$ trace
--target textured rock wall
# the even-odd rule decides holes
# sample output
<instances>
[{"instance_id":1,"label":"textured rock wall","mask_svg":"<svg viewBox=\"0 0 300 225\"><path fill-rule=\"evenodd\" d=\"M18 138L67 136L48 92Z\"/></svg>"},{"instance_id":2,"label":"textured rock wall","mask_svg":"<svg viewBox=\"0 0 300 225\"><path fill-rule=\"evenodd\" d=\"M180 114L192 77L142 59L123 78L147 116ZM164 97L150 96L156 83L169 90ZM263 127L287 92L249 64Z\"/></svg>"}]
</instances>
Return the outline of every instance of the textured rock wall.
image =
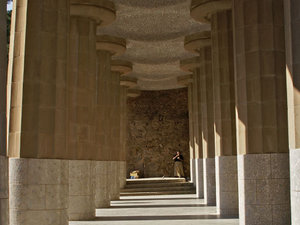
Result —
<instances>
[{"instance_id":1,"label":"textured rock wall","mask_svg":"<svg viewBox=\"0 0 300 225\"><path fill-rule=\"evenodd\" d=\"M179 149L184 157L184 166L185 174L189 176L189 150L188 141L189 137L188 124L188 105L187 88L164 91L143 91L140 97L128 99L128 140L127 163L127 176L130 171L138 169L143 177L173 176L173 163L172 157Z\"/></svg>"}]
</instances>

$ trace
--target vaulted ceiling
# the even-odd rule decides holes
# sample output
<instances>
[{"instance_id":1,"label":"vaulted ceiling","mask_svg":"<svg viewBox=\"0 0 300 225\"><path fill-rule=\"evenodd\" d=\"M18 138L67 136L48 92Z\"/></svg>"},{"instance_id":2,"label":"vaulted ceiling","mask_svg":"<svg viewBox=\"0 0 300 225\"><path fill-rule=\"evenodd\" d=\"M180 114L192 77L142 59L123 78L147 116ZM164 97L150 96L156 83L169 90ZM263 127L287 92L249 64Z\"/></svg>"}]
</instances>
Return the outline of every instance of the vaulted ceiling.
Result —
<instances>
[{"instance_id":1,"label":"vaulted ceiling","mask_svg":"<svg viewBox=\"0 0 300 225\"><path fill-rule=\"evenodd\" d=\"M190 0L113 0L116 6L117 12L117 19L110 25L98 28L97 34L106 34L125 38L127 41L127 52L123 55L114 58L131 61L133 64L133 71L128 76L138 78L138 89L145 90L163 90L183 87L177 84L177 77L186 73L180 70L179 64L181 59L183 59L195 56L193 53L187 52L184 48L184 37L190 34L210 29L209 25L197 22L190 17Z\"/></svg>"}]
</instances>

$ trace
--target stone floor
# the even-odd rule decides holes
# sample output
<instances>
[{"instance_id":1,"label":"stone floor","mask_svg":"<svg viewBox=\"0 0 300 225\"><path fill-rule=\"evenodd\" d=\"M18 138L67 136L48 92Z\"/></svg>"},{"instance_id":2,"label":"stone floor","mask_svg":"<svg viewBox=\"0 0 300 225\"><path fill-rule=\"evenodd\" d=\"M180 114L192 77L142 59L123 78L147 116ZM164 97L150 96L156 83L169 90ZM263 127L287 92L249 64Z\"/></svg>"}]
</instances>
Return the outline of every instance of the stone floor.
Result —
<instances>
[{"instance_id":1,"label":"stone floor","mask_svg":"<svg viewBox=\"0 0 300 225\"><path fill-rule=\"evenodd\" d=\"M112 208L102 209L96 209L96 219L93 221L69 222L70 225L127 225L166 225L166 223L174 225L202 225L238 225L238 219L228 218L220 218L216 213L216 207L205 206L202 199L195 199L195 195L171 195L149 196L124 196L118 201L112 201Z\"/></svg>"}]
</instances>

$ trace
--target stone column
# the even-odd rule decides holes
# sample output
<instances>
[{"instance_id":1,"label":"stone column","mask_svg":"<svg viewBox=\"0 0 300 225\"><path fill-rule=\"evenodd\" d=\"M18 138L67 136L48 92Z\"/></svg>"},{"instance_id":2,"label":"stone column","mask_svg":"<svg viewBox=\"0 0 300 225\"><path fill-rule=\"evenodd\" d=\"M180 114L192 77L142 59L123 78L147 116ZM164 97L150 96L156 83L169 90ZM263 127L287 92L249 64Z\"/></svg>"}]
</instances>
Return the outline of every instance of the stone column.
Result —
<instances>
[{"instance_id":1,"label":"stone column","mask_svg":"<svg viewBox=\"0 0 300 225\"><path fill-rule=\"evenodd\" d=\"M179 85L186 86L188 89L188 101L189 121L189 139L190 159L190 171L191 181L197 189L197 185L196 166L198 164L199 160L202 162L201 158L200 160L195 158L195 154L194 147L195 147L194 142L194 128L193 117L194 119L193 112L193 85L193 74L188 74L190 75L185 75L177 77L177 81Z\"/></svg>"},{"instance_id":2,"label":"stone column","mask_svg":"<svg viewBox=\"0 0 300 225\"><path fill-rule=\"evenodd\" d=\"M210 44L211 46L210 32L202 32L185 37L185 49L192 52L199 54L200 58L198 59L199 67L198 71L199 77L199 88L198 92L199 98L199 112L201 112L201 128L200 138L202 141L203 163L203 169L204 195L205 203L209 205L215 205L216 201L215 174L215 164L214 160L215 154L214 131L214 109L213 80L211 68L211 51Z\"/></svg>"},{"instance_id":3,"label":"stone column","mask_svg":"<svg viewBox=\"0 0 300 225\"><path fill-rule=\"evenodd\" d=\"M195 152L194 133L194 128L193 117L194 119L193 112L193 85L192 83L188 83L187 85L188 91L188 101L189 119L189 141L190 159L190 171L191 181L196 187L196 165ZM190 79L193 80L193 78Z\"/></svg>"},{"instance_id":4,"label":"stone column","mask_svg":"<svg viewBox=\"0 0 300 225\"><path fill-rule=\"evenodd\" d=\"M6 142L7 144L7 137L6 132L7 128L6 109L7 111L6 104L6 92L7 76L6 72L7 64L6 33L6 1L0 0L0 128L1 132L0 137L0 225L9 225L8 216L8 160L6 156L7 147Z\"/></svg>"},{"instance_id":5,"label":"stone column","mask_svg":"<svg viewBox=\"0 0 300 225\"><path fill-rule=\"evenodd\" d=\"M202 142L202 135L200 139L200 134L202 126L202 122L201 117L202 115L200 107L200 79L199 74L200 60L198 56L193 58L187 59L181 61L180 64L182 70L193 73L193 83L189 84L189 88L190 93L189 94L192 99L192 110L193 141L194 145L195 165L195 174L196 194L198 198L203 198L203 165Z\"/></svg>"},{"instance_id":6,"label":"stone column","mask_svg":"<svg viewBox=\"0 0 300 225\"><path fill-rule=\"evenodd\" d=\"M241 0L234 0L233 13L235 61L237 130L238 168L239 206L240 224L290 224L290 202L289 169L288 138L287 117L285 58L283 0L255 0L251 1Z\"/></svg>"},{"instance_id":7,"label":"stone column","mask_svg":"<svg viewBox=\"0 0 300 225\"><path fill-rule=\"evenodd\" d=\"M115 18L114 4L109 1L79 0L72 0L70 10L71 14L70 31L70 61L68 81L68 105L69 109L68 114L68 153L74 160L70 161L70 167L69 171L70 177L69 200L70 204L69 209L69 220L86 220L93 219L95 215L95 178L93 175L98 174L99 165L89 160L100 160L99 153L96 142L97 116L95 109L97 105L98 90L96 73L97 69L96 40L96 29L97 25L105 25L112 22ZM106 67L111 67L107 63Z\"/></svg>"},{"instance_id":8,"label":"stone column","mask_svg":"<svg viewBox=\"0 0 300 225\"><path fill-rule=\"evenodd\" d=\"M120 156L119 166L120 170L119 171L119 176L120 188L124 188L126 184L126 176L127 172L126 167L127 143L126 145L127 139L127 92L128 86L124 86L120 84L120 79L118 79L118 85L120 89L120 149L119 158ZM111 70L113 74L113 76L118 77L124 77L124 76L132 71L132 63L122 60L113 60L111 63Z\"/></svg>"},{"instance_id":9,"label":"stone column","mask_svg":"<svg viewBox=\"0 0 300 225\"><path fill-rule=\"evenodd\" d=\"M216 191L215 168L215 154L214 131L214 110L213 103L214 105L213 88L213 81L211 65L211 47L204 47L199 51L201 64L200 71L201 96L202 120L202 132L203 150L203 154L204 162L203 160L204 182L204 200L207 205L216 205Z\"/></svg>"},{"instance_id":10,"label":"stone column","mask_svg":"<svg viewBox=\"0 0 300 225\"><path fill-rule=\"evenodd\" d=\"M108 171L107 182L109 185L109 199L114 200L119 199L120 187L119 175L120 171L120 152L121 154L120 138L120 76L114 72L111 72L111 57L114 55L120 55L124 53L126 49L126 40L120 38L104 35L99 35L97 38L97 44L96 46L98 58L97 85L96 116L96 130L97 150L99 159L109 161L108 166ZM96 188L96 191L102 192L100 188ZM102 177L95 177L98 179L102 180Z\"/></svg>"},{"instance_id":11,"label":"stone column","mask_svg":"<svg viewBox=\"0 0 300 225\"><path fill-rule=\"evenodd\" d=\"M212 29L211 33L212 37L212 59L214 83L215 121L215 135L216 167L216 187L217 209L218 213L222 215L227 215L238 216L238 189L237 166L236 131L235 108L234 73L233 49L232 13L231 9L214 13L211 18L211 23Z\"/></svg>"},{"instance_id":12,"label":"stone column","mask_svg":"<svg viewBox=\"0 0 300 225\"><path fill-rule=\"evenodd\" d=\"M92 161L95 165L94 171L94 175L93 176L95 180L95 207L98 208L106 208L110 206L110 200L109 191L110 187L108 181L109 172L108 170L110 161Z\"/></svg>"},{"instance_id":13,"label":"stone column","mask_svg":"<svg viewBox=\"0 0 300 225\"><path fill-rule=\"evenodd\" d=\"M59 224L64 225L68 224L68 216L67 212L68 204L68 161L58 159L67 159L65 122L66 118L66 106L65 102L66 92L66 80L69 25L69 1L61 0L53 1L15 1L12 22L8 76L8 104L9 126L8 153L10 157L9 175L10 211L9 216L11 224L30 225L35 223L46 224Z\"/></svg>"},{"instance_id":14,"label":"stone column","mask_svg":"<svg viewBox=\"0 0 300 225\"><path fill-rule=\"evenodd\" d=\"M299 173L300 169L300 120L299 116L300 114L300 78L299 80L300 72L300 62L299 29L300 24L299 15L300 3L297 1L286 0L284 5L285 9L285 25L286 67L286 72L288 104L288 117L289 139L290 168L290 176L291 184L290 182L291 200L291 219L292 225L300 224L300 177Z\"/></svg>"},{"instance_id":15,"label":"stone column","mask_svg":"<svg viewBox=\"0 0 300 225\"><path fill-rule=\"evenodd\" d=\"M203 1L200 0L192 2L192 6L191 15L198 21L211 23L212 49L212 63L213 67L214 93L215 145L216 159L216 188L217 210L219 214L237 216L238 214L238 197L236 147L235 110L234 74L233 57L233 40L231 2L226 0L216 1Z\"/></svg>"}]
</instances>

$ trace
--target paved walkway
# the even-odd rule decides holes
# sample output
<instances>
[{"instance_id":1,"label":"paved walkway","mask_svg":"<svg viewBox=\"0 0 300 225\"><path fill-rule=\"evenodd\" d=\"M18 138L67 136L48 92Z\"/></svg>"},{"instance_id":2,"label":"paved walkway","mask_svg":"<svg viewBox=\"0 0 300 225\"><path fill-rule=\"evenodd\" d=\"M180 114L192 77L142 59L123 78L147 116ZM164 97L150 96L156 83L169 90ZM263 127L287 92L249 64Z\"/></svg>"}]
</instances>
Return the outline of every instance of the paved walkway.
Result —
<instances>
[{"instance_id":1,"label":"paved walkway","mask_svg":"<svg viewBox=\"0 0 300 225\"><path fill-rule=\"evenodd\" d=\"M220 218L216 213L216 208L214 207L203 205L203 200L195 199L195 195L162 195L158 196L129 196L123 197L118 201L112 201L112 208L102 209L96 209L96 219L93 221L83 222L70 222L70 225L168 225L166 224L178 225L238 225L238 219L228 218Z\"/></svg>"}]
</instances>

